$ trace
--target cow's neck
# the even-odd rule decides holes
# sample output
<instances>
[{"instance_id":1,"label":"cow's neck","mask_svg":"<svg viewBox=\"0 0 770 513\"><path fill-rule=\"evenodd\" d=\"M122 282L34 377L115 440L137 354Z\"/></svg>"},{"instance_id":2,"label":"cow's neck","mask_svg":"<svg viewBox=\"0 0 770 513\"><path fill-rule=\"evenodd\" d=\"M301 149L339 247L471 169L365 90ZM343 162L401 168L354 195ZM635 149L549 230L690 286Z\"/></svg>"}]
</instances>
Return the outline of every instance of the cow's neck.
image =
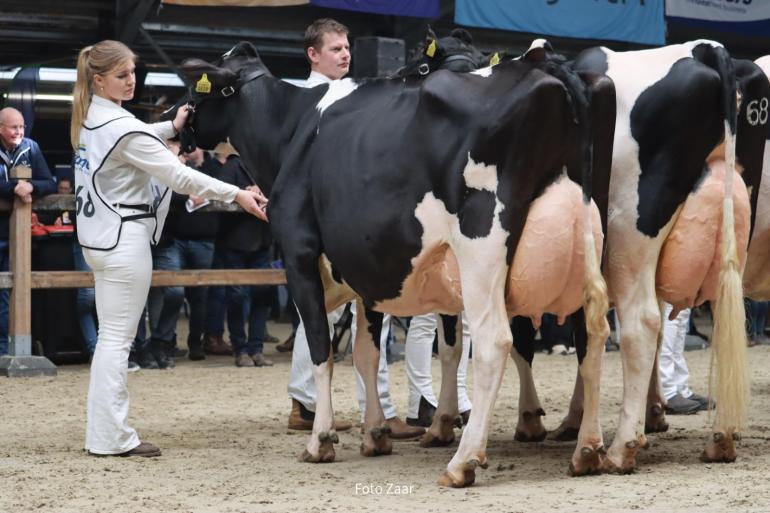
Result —
<instances>
[{"instance_id":1,"label":"cow's neck","mask_svg":"<svg viewBox=\"0 0 770 513\"><path fill-rule=\"evenodd\" d=\"M239 151L246 166L254 171L258 177L258 184L262 190L269 194L282 163L284 155L294 134L304 115L314 108L328 88L323 85L312 88L297 87L274 77L266 77L241 91L240 100L236 105L237 110L231 118L239 120L232 129L230 136L231 142Z\"/></svg>"}]
</instances>

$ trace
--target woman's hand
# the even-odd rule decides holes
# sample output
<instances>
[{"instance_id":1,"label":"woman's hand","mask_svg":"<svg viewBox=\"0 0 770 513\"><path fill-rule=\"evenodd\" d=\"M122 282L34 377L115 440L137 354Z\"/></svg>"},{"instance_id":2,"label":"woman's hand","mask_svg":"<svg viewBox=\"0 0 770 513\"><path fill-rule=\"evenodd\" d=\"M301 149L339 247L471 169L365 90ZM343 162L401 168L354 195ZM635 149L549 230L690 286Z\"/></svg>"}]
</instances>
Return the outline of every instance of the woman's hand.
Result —
<instances>
[{"instance_id":1,"label":"woman's hand","mask_svg":"<svg viewBox=\"0 0 770 513\"><path fill-rule=\"evenodd\" d=\"M184 104L177 109L176 115L173 121L172 120L172 125L176 133L180 133L184 126L186 122L190 112L190 107L188 104Z\"/></svg>"},{"instance_id":2,"label":"woman's hand","mask_svg":"<svg viewBox=\"0 0 770 513\"><path fill-rule=\"evenodd\" d=\"M251 186L247 189L238 191L234 201L246 211L264 221L268 222L266 211L268 200L256 186Z\"/></svg>"}]
</instances>

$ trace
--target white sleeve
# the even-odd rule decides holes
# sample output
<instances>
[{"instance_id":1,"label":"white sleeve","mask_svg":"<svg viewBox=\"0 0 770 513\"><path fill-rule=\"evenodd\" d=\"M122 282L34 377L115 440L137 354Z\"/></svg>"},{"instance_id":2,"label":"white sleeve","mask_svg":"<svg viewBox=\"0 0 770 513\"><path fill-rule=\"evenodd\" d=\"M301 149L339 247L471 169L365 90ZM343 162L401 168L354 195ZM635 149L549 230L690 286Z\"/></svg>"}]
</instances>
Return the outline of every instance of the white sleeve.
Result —
<instances>
[{"instance_id":1,"label":"white sleeve","mask_svg":"<svg viewBox=\"0 0 770 513\"><path fill-rule=\"evenodd\" d=\"M173 138L177 133L173 126L172 121L171 120L149 124L147 125L152 131L156 135L162 140Z\"/></svg>"},{"instance_id":2,"label":"white sleeve","mask_svg":"<svg viewBox=\"0 0 770 513\"><path fill-rule=\"evenodd\" d=\"M182 164L174 154L158 140L145 134L137 133L124 138L115 149L113 154L116 159L129 164L153 176L178 193L195 195L210 199L233 203L239 188L206 175Z\"/></svg>"}]
</instances>

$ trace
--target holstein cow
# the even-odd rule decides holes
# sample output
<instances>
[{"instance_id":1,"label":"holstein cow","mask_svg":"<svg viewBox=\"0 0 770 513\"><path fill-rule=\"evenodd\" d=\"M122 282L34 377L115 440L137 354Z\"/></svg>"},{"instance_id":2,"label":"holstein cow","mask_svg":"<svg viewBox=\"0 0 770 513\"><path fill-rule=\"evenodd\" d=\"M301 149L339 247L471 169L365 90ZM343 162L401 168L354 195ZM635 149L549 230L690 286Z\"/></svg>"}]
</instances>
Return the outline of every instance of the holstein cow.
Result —
<instances>
[{"instance_id":1,"label":"holstein cow","mask_svg":"<svg viewBox=\"0 0 770 513\"><path fill-rule=\"evenodd\" d=\"M770 99L770 82L760 66L748 60L733 60L737 81L739 104L736 147L737 168L741 176L734 179L733 186L743 201L735 202L739 255L746 265L743 275L744 295L758 299L770 298L770 274L767 269L770 263L770 178L765 177L768 171L763 169L763 150L766 161L768 153L765 144L768 128L768 103ZM723 192L723 179L725 165L724 154L718 151L709 156L704 178L688 197L680 215L695 214L702 204L717 205ZM649 389L644 432L660 432L668 429L664 411L657 366L655 364ZM658 268L658 280L662 283L668 282L667 276L675 274L702 274L705 270L697 268L709 262L693 262L679 251L679 259L664 256L679 244L674 237L670 236L661 261L666 265ZM701 225L696 231L690 230L682 237L710 240L719 236L716 226ZM701 291L694 303L699 304L707 299ZM713 281L702 286L706 290L715 290ZM745 224L749 217L746 211L750 204L750 229ZM717 255L711 266L718 266ZM683 280L692 284L698 280ZM693 296L695 291L691 290L687 296ZM744 248L749 239L748 251ZM730 460L736 455L731 451ZM712 271L711 280L715 277Z\"/></svg>"},{"instance_id":2,"label":"holstein cow","mask_svg":"<svg viewBox=\"0 0 770 513\"><path fill-rule=\"evenodd\" d=\"M597 261L601 240L599 212L567 174L580 176L583 184L590 184L590 130L585 85L566 68L535 58L507 62L473 75L438 71L423 79L343 80L304 91L271 77L251 45L238 45L216 65L188 62L184 69L198 83L204 71L215 93L199 102L194 123L197 139L206 147L228 136L248 166L259 171L259 184L271 195L269 217L284 254L289 285L307 330L318 389L315 425L304 455L309 462L334 460L330 382L332 365L326 311L357 295L360 311L355 360L367 386L364 448L388 449L389 441L372 437L384 421L376 396L377 339L383 310L400 316L438 311L451 316L466 308L474 342L474 408L458 449L440 483L459 487L474 482L476 465L486 465L485 447L491 412L511 344L508 316L549 310L563 316L584 305L591 342L583 366L587 398L598 401L598 380L603 342L607 335L606 294ZM598 465L597 449L602 445L598 417L587 410L586 417L597 419L583 430L572 462L580 468ZM528 283L521 266L542 265L544 253L558 263L550 285Z\"/></svg>"},{"instance_id":3,"label":"holstein cow","mask_svg":"<svg viewBox=\"0 0 770 513\"><path fill-rule=\"evenodd\" d=\"M624 374L624 395L618 430L603 466L608 471L630 472L634 468L636 451L647 443L643 432L646 402L661 325L661 301L671 302L677 310L710 299L715 300L713 344L717 368L717 411L713 435L702 458L709 461L731 461L736 457L732 437L745 421L748 390L746 373L744 319L740 276L748 234L749 199L735 170L736 96L736 75L727 51L717 43L702 40L655 49L631 52L614 52L603 47L583 51L572 64L575 69L604 73L616 83L617 111L609 202L607 244L604 266L611 299L615 303L622 328L621 354ZM576 425L578 408L572 407L560 430ZM742 148L739 163L751 162L754 148ZM721 151L725 166L713 163Z\"/></svg>"}]
</instances>

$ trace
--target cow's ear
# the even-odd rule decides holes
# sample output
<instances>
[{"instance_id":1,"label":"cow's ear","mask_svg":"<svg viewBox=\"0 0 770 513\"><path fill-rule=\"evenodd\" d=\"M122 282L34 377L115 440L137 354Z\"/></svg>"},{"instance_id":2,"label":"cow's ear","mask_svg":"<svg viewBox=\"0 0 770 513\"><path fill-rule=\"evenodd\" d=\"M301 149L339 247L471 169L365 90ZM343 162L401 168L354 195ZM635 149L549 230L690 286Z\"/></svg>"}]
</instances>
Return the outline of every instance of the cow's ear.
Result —
<instances>
[{"instance_id":1,"label":"cow's ear","mask_svg":"<svg viewBox=\"0 0 770 513\"><path fill-rule=\"evenodd\" d=\"M543 62L547 58L549 49L552 51L549 41L542 39L535 39L532 43L529 49L521 56L521 60L531 62Z\"/></svg>"},{"instance_id":2,"label":"cow's ear","mask_svg":"<svg viewBox=\"0 0 770 513\"><path fill-rule=\"evenodd\" d=\"M472 36L469 31L463 28L456 28L451 31L450 36L458 39L470 45L474 44Z\"/></svg>"},{"instance_id":3,"label":"cow's ear","mask_svg":"<svg viewBox=\"0 0 770 513\"><path fill-rule=\"evenodd\" d=\"M426 30L424 45L424 54L430 58L432 58L436 55L437 47L437 39L436 35L429 25Z\"/></svg>"},{"instance_id":4,"label":"cow's ear","mask_svg":"<svg viewBox=\"0 0 770 513\"><path fill-rule=\"evenodd\" d=\"M236 82L238 75L229 69L219 67L198 59L187 59L180 65L180 70L185 76L188 82L191 83L196 93L201 94L208 94L213 90L219 90Z\"/></svg>"}]
</instances>

